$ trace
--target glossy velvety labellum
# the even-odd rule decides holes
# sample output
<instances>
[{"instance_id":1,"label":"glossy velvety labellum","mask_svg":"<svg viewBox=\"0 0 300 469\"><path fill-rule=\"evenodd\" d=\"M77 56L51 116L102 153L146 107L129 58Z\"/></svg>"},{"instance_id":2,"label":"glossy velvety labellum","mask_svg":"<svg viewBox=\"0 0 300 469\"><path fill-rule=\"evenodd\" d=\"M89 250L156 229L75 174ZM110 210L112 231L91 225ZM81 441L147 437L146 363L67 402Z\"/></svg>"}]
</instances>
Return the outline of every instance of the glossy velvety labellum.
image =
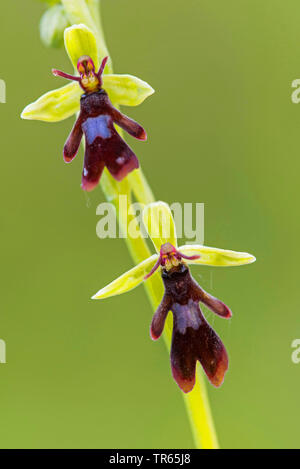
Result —
<instances>
[{"instance_id":1,"label":"glossy velvety labellum","mask_svg":"<svg viewBox=\"0 0 300 469\"><path fill-rule=\"evenodd\" d=\"M57 70L53 70L54 74L79 83L84 92L80 100L80 113L64 147L64 160L68 163L72 161L77 154L82 137L85 136L85 150L84 165L82 177L82 188L87 191L93 190L98 184L105 166L114 178L119 181L126 177L128 173L139 167L139 163L135 154L120 136L113 125L116 124L137 139L146 140L147 136L143 128L137 123L120 112L112 105L106 92L102 87L102 76L107 60L107 56L102 62L98 72L95 71L95 67L91 57L83 56L78 61L77 68L80 76L73 76Z\"/></svg>"},{"instance_id":2,"label":"glossy velvety labellum","mask_svg":"<svg viewBox=\"0 0 300 469\"><path fill-rule=\"evenodd\" d=\"M171 350L171 364L173 377L181 389L186 393L192 390L195 384L196 362L200 362L208 378L213 385L218 387L223 383L225 374L228 368L228 358L226 350L221 340L204 317L199 306L199 302L203 303L220 316L226 318L231 318L231 311L224 303L205 292L192 277L188 267L182 263L169 269L162 268L162 277L165 289L165 294L153 318L151 326L151 338L156 341L162 333L168 312L173 311L173 328Z\"/></svg>"}]
</instances>

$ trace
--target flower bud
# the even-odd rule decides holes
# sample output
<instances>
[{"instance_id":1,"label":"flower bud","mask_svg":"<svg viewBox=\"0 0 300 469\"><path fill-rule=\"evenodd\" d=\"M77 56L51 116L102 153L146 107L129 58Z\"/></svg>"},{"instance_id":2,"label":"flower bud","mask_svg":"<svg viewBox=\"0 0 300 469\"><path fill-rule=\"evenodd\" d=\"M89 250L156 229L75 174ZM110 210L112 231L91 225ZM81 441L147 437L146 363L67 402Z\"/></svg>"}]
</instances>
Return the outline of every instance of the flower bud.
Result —
<instances>
[{"instance_id":1,"label":"flower bud","mask_svg":"<svg viewBox=\"0 0 300 469\"><path fill-rule=\"evenodd\" d=\"M58 48L62 46L64 41L64 31L69 25L69 23L63 7L62 5L54 5L47 10L43 15L40 22L40 36L43 43L48 47L53 47Z\"/></svg>"}]
</instances>

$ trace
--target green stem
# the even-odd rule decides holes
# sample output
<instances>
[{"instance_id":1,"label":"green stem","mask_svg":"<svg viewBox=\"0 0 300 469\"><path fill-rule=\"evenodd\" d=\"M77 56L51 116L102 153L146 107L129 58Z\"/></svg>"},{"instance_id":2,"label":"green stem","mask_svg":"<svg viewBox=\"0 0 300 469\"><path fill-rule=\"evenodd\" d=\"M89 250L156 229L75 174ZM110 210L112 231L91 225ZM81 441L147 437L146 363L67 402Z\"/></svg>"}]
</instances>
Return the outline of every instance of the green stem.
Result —
<instances>
[{"instance_id":1,"label":"green stem","mask_svg":"<svg viewBox=\"0 0 300 469\"><path fill-rule=\"evenodd\" d=\"M117 184L106 170L101 179L101 187L108 201L114 204L119 215L119 224L125 235L129 223L136 223L136 232L139 226L133 215L129 215L128 211L132 200L132 192L138 202L145 205L155 201L152 191L141 169L137 169L124 180ZM206 449L215 449L219 447L211 413L202 371L198 367L195 387L190 393L183 395L189 418L196 447ZM62 0L71 24L84 23L94 31L96 35L101 58L109 53L105 42L99 8L99 0ZM131 239L128 234L125 239L131 255L135 263L139 263L151 255L151 253L145 240L142 236L136 239ZM152 306L155 311L163 295L163 286L159 277L153 275L144 285ZM166 323L164 337L168 349L170 349L172 329L172 318L170 314ZM127 196L127 205L120 205L120 196ZM107 73L112 73L112 65L111 60L107 68Z\"/></svg>"}]
</instances>

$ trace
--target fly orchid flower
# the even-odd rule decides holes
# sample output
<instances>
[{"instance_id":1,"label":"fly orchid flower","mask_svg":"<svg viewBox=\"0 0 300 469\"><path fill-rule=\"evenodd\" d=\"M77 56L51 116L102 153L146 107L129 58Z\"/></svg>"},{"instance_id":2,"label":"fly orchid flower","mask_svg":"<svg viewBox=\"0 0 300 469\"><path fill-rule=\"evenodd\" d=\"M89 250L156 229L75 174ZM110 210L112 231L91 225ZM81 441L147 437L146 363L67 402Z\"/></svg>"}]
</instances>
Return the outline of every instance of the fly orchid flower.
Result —
<instances>
[{"instance_id":1,"label":"fly orchid flower","mask_svg":"<svg viewBox=\"0 0 300 469\"><path fill-rule=\"evenodd\" d=\"M248 264L255 261L255 257L248 253L225 250L197 245L184 245L178 248L175 227L169 206L162 202L156 202L145 207L143 215L144 223L156 249L157 253L127 272L94 295L92 299L101 299L120 294L131 290L155 273L159 267L165 290L162 300L152 320L150 331L153 340L157 340L162 334L168 313L172 310L173 316L173 328L171 350L171 365L173 377L181 389L186 393L193 389L195 382L196 362L200 362L209 380L214 386L219 387L223 382L225 374L228 368L228 358L226 350L221 340L205 319L199 306L199 301L219 316L227 319L232 316L230 309L222 302L202 289L191 275L188 264L196 264L214 266L236 266Z\"/></svg>"},{"instance_id":2,"label":"fly orchid flower","mask_svg":"<svg viewBox=\"0 0 300 469\"><path fill-rule=\"evenodd\" d=\"M59 89L47 93L25 108L21 116L25 119L53 122L63 120L80 111L77 119L64 147L64 161L68 163L74 159L78 151L83 135L86 143L85 149L84 166L82 176L82 189L89 191L96 187L105 166L117 181L121 181L130 172L140 166L135 154L116 131L114 124L122 128L137 139L146 140L147 136L143 128L137 123L120 112L113 104L134 106L141 103L155 91L149 85L134 76L124 75L103 74L108 58L104 57L100 64L98 55L96 39L92 31L84 25L75 25L65 30L64 39L67 52L78 74L73 75L53 69L53 74L72 81L73 82Z\"/></svg>"}]
</instances>

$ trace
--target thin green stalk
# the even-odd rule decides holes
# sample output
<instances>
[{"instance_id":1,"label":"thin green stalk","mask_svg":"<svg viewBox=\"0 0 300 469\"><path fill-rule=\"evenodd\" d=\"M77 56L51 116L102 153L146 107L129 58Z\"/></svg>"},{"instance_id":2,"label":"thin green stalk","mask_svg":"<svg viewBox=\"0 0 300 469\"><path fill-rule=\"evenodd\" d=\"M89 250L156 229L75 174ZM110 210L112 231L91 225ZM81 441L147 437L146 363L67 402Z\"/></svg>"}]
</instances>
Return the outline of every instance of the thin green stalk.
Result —
<instances>
[{"instance_id":1,"label":"thin green stalk","mask_svg":"<svg viewBox=\"0 0 300 469\"><path fill-rule=\"evenodd\" d=\"M130 174L124 182L116 183L106 170L101 178L101 187L108 201L113 203L119 215L119 223L122 230L125 235L129 222L136 223L136 232L139 228L133 215L129 215L128 211L132 200L132 192L138 202L145 205L155 201L152 191L141 169ZM198 366L196 383L193 391L184 395L184 400L188 414L196 447L206 449L218 449L218 443L210 408L202 372ZM99 0L62 0L71 24L82 23L93 29L97 37L98 46L102 57L109 54L104 37L99 8ZM144 238L131 239L128 232L125 239L131 255L135 263L141 262L151 255L150 251ZM144 285L154 311L160 302L163 295L163 285L158 276L152 276ZM172 329L172 318L169 314L164 334L164 338L168 348L170 349ZM127 205L119 204L120 196L127 196ZM110 59L106 73L112 73L112 63Z\"/></svg>"}]
</instances>

